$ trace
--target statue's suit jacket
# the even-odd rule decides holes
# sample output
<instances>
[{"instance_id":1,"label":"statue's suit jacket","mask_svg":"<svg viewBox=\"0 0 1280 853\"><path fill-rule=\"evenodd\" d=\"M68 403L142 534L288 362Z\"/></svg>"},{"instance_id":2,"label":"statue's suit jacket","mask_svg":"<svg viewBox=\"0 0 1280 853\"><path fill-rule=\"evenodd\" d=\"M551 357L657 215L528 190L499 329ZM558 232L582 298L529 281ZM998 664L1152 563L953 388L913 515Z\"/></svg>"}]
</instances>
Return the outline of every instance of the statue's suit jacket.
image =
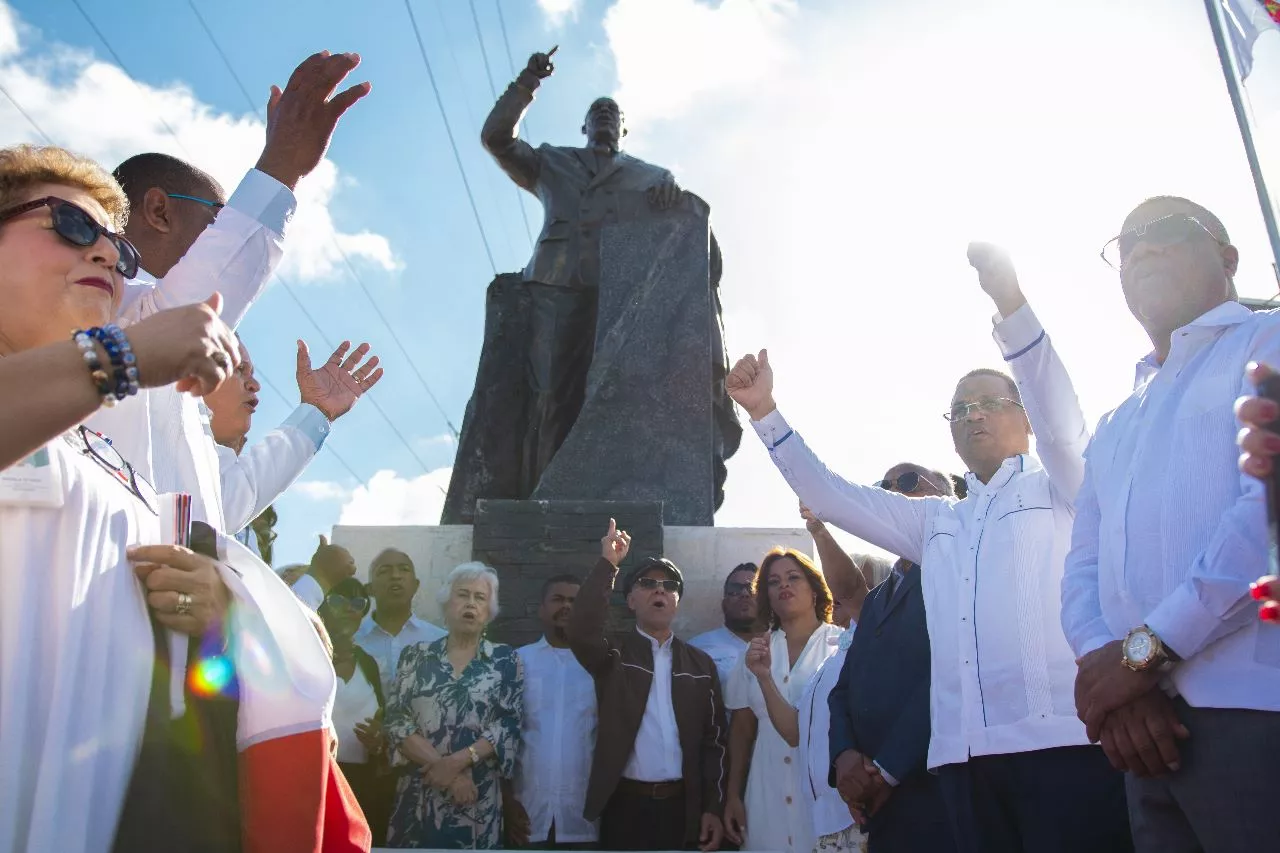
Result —
<instances>
[{"instance_id":1,"label":"statue's suit jacket","mask_svg":"<svg viewBox=\"0 0 1280 853\"><path fill-rule=\"evenodd\" d=\"M674 179L670 172L620 151L599 171L597 156L593 149L545 145L534 148L517 136L517 124L533 99L533 92L514 81L499 98L482 129L482 143L516 184L540 198L544 211L544 222L533 256L524 272L524 279L554 286L598 286L594 276L583 276L579 266L580 259L596 257L599 226L617 214L617 193L644 190Z\"/></svg>"}]
</instances>

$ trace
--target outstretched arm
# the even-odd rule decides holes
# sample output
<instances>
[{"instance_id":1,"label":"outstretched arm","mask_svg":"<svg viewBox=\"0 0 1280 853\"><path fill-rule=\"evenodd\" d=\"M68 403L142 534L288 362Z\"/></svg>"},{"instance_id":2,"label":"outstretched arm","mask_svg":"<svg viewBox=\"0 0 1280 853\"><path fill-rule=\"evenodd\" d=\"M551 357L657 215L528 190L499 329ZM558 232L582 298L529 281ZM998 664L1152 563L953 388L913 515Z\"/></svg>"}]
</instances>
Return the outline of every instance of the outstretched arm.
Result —
<instances>
[{"instance_id":1,"label":"outstretched arm","mask_svg":"<svg viewBox=\"0 0 1280 853\"><path fill-rule=\"evenodd\" d=\"M620 563L629 551L631 537L624 531L618 530L615 521L611 518L609 530L602 540L602 556L583 582L571 614L567 632L570 648L582 667L594 675L608 665L613 650L605 634L605 622L608 610L608 604Z\"/></svg>"},{"instance_id":2,"label":"outstretched arm","mask_svg":"<svg viewBox=\"0 0 1280 853\"><path fill-rule=\"evenodd\" d=\"M550 57L556 52L554 47L548 54L536 53L531 56L527 65L499 98L484 123L481 133L481 142L503 170L519 186L532 192L539 175L540 161L536 152L529 143L519 138L517 128L522 117L532 102L536 90L544 79L555 71Z\"/></svg>"}]
</instances>

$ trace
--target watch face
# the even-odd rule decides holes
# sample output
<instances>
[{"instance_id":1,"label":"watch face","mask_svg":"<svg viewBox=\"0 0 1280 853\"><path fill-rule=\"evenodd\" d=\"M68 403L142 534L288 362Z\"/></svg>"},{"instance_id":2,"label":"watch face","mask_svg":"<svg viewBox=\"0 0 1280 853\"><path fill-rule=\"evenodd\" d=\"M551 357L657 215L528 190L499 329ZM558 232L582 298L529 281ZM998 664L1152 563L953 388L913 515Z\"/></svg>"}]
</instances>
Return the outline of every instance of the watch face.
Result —
<instances>
[{"instance_id":1,"label":"watch face","mask_svg":"<svg viewBox=\"0 0 1280 853\"><path fill-rule=\"evenodd\" d=\"M1153 652L1152 638L1144 632L1138 632L1129 637L1125 645L1125 656L1131 661L1137 663L1149 660Z\"/></svg>"}]
</instances>

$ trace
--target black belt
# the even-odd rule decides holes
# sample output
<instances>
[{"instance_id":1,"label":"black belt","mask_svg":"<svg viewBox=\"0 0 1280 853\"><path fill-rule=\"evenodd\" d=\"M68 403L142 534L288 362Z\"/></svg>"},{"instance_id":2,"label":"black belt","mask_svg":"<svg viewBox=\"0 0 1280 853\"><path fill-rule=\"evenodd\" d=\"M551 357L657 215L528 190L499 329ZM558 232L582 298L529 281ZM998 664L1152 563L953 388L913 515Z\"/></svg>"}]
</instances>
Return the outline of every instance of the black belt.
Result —
<instances>
[{"instance_id":1,"label":"black belt","mask_svg":"<svg viewBox=\"0 0 1280 853\"><path fill-rule=\"evenodd\" d=\"M682 795L684 791L684 783L683 779L655 782L642 781L625 778L621 778L618 783L617 792L646 797L651 799L660 800Z\"/></svg>"}]
</instances>

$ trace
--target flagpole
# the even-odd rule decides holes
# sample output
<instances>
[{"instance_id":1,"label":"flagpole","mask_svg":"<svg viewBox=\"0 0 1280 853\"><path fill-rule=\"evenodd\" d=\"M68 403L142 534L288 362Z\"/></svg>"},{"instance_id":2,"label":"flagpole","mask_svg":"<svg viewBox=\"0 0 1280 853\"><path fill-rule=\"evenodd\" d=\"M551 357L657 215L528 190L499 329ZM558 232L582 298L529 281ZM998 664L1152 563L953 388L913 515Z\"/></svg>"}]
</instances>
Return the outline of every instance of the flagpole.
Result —
<instances>
[{"instance_id":1,"label":"flagpole","mask_svg":"<svg viewBox=\"0 0 1280 853\"><path fill-rule=\"evenodd\" d=\"M1240 91L1240 82L1227 44L1222 22L1220 0L1205 0L1205 5L1227 88L1237 121L1262 213L1273 255L1273 270L1280 281L1280 230L1277 226L1275 211L1262 174L1256 151L1251 128Z\"/></svg>"}]
</instances>

